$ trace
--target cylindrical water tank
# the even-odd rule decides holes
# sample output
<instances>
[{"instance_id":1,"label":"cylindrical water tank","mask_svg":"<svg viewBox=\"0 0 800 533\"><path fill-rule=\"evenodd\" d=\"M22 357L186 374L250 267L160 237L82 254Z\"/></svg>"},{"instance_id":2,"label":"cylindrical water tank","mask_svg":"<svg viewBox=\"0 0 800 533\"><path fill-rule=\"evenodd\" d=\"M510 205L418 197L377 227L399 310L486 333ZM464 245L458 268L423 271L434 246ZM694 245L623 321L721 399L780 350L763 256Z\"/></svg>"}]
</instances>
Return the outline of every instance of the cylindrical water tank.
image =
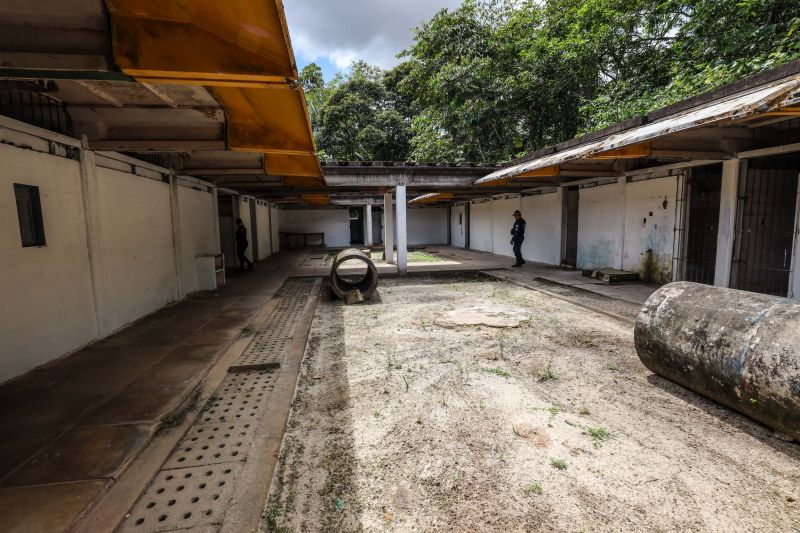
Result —
<instances>
[{"instance_id":1,"label":"cylindrical water tank","mask_svg":"<svg viewBox=\"0 0 800 533\"><path fill-rule=\"evenodd\" d=\"M635 330L635 342L638 355L646 367L655 373L757 420L776 431L800 440L800 304L787 299L684 282L665 285L647 300L638 318Z\"/></svg>"}]
</instances>

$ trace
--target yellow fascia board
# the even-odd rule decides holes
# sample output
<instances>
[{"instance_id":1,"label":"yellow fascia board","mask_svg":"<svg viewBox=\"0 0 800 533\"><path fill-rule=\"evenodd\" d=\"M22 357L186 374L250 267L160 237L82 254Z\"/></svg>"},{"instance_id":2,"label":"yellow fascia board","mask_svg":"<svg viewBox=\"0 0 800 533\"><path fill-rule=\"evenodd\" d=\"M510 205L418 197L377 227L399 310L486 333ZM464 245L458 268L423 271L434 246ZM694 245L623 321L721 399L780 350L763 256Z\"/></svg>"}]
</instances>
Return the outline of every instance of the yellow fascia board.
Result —
<instances>
[{"instance_id":1,"label":"yellow fascia board","mask_svg":"<svg viewBox=\"0 0 800 533\"><path fill-rule=\"evenodd\" d=\"M168 82L174 80L195 80L198 84L272 82L282 79L296 80L298 76L281 0L228 0L224 2L212 0L105 0L111 17L112 43L115 62L130 77Z\"/></svg>"},{"instance_id":2,"label":"yellow fascia board","mask_svg":"<svg viewBox=\"0 0 800 533\"><path fill-rule=\"evenodd\" d=\"M532 170L514 176L514 178L524 178L547 177L554 177L559 175L560 171L560 165L555 165Z\"/></svg>"},{"instance_id":3,"label":"yellow fascia board","mask_svg":"<svg viewBox=\"0 0 800 533\"><path fill-rule=\"evenodd\" d=\"M652 153L652 145L650 141L648 141L616 149L604 151L590 156L589 159L598 160L631 159L646 157Z\"/></svg>"},{"instance_id":4,"label":"yellow fascia board","mask_svg":"<svg viewBox=\"0 0 800 533\"><path fill-rule=\"evenodd\" d=\"M294 88L284 85L277 85L269 88L259 89L235 87L213 87L213 93L225 109L227 122L227 144L231 150L292 155L312 154L316 152L302 88Z\"/></svg>"}]
</instances>

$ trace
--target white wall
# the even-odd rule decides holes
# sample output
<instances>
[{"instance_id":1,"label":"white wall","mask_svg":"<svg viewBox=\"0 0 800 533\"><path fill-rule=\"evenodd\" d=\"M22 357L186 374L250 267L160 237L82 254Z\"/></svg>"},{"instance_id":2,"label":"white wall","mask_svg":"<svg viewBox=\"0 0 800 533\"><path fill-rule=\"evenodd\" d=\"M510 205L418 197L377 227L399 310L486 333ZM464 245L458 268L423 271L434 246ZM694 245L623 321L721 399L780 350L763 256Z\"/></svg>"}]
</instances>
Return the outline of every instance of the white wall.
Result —
<instances>
[{"instance_id":1,"label":"white wall","mask_svg":"<svg viewBox=\"0 0 800 533\"><path fill-rule=\"evenodd\" d=\"M451 210L451 222L450 226L451 230L451 246L465 248L466 228L466 209L465 204L459 204L453 206Z\"/></svg>"},{"instance_id":2,"label":"white wall","mask_svg":"<svg viewBox=\"0 0 800 533\"><path fill-rule=\"evenodd\" d=\"M270 204L270 230L273 253L280 251L280 224L281 210L276 206Z\"/></svg>"},{"instance_id":3,"label":"white wall","mask_svg":"<svg viewBox=\"0 0 800 533\"><path fill-rule=\"evenodd\" d=\"M521 210L526 221L526 236L522 249L523 257L528 261L533 261L553 265L561 264L561 229L562 197L560 193L547 193L533 196L526 196L522 198L522 206Z\"/></svg>"},{"instance_id":4,"label":"white wall","mask_svg":"<svg viewBox=\"0 0 800 533\"><path fill-rule=\"evenodd\" d=\"M97 168L97 197L92 201L97 213L97 225L96 230L98 247L95 251L95 269L101 336L107 335L135 320L177 299L177 281L174 261L169 184L105 168Z\"/></svg>"},{"instance_id":5,"label":"white wall","mask_svg":"<svg viewBox=\"0 0 800 533\"><path fill-rule=\"evenodd\" d=\"M447 207L409 207L407 210L408 245L441 244L447 244Z\"/></svg>"},{"instance_id":6,"label":"white wall","mask_svg":"<svg viewBox=\"0 0 800 533\"><path fill-rule=\"evenodd\" d=\"M262 202L256 202L256 217L259 261L265 259L271 255L271 249L272 233L269 220L270 214L270 209L269 205Z\"/></svg>"},{"instance_id":7,"label":"white wall","mask_svg":"<svg viewBox=\"0 0 800 533\"><path fill-rule=\"evenodd\" d=\"M214 222L213 195L207 190L203 190L187 187L178 187L178 198L180 209L181 247L182 275L182 288L184 294L214 288L207 283L211 273L202 270L209 268L210 261L202 258L216 253L216 237L214 233Z\"/></svg>"},{"instance_id":8,"label":"white wall","mask_svg":"<svg viewBox=\"0 0 800 533\"><path fill-rule=\"evenodd\" d=\"M514 221L513 212L521 209L520 197L509 199L497 199L492 202L493 229L492 234L492 241L493 253L506 256L513 257L513 248L510 243L511 237L510 231ZM526 239L527 237L527 226L526 228Z\"/></svg>"},{"instance_id":9,"label":"white wall","mask_svg":"<svg viewBox=\"0 0 800 533\"><path fill-rule=\"evenodd\" d=\"M493 225L492 202L484 202L482 203L473 203L470 207L470 249L489 252L492 252L492 229Z\"/></svg>"},{"instance_id":10,"label":"white wall","mask_svg":"<svg viewBox=\"0 0 800 533\"><path fill-rule=\"evenodd\" d=\"M201 181L180 179L176 194L182 247L176 251L168 171L118 154L101 154L81 149L78 141L0 116L0 232L0 376L1 383L35 367L72 352L181 297L176 261L180 261L183 295L213 280L213 275L200 276L203 268L213 270L213 260L197 260L197 256L216 252L212 197ZM39 186L46 246L22 248L13 183ZM82 162L74 160L80 154Z\"/></svg>"},{"instance_id":11,"label":"white wall","mask_svg":"<svg viewBox=\"0 0 800 533\"><path fill-rule=\"evenodd\" d=\"M350 222L348 208L338 208L336 209L280 209L280 232L297 233L325 233L325 244L330 247L345 247L350 245Z\"/></svg>"},{"instance_id":12,"label":"white wall","mask_svg":"<svg viewBox=\"0 0 800 533\"><path fill-rule=\"evenodd\" d=\"M581 189L579 201L578 246L578 256L577 267L582 268L601 268L608 267L621 268L622 251L624 204L623 185L617 183L613 184Z\"/></svg>"},{"instance_id":13,"label":"white wall","mask_svg":"<svg viewBox=\"0 0 800 533\"><path fill-rule=\"evenodd\" d=\"M638 272L645 278L660 283L669 283L672 279L672 263L676 206L677 177L673 176L627 184L626 200L623 269ZM650 249L653 254L647 254Z\"/></svg>"},{"instance_id":14,"label":"white wall","mask_svg":"<svg viewBox=\"0 0 800 533\"><path fill-rule=\"evenodd\" d=\"M0 338L0 383L90 342L98 336L94 310L81 189L79 163L73 160L0 144L0 272ZM22 248L17 211L13 183L39 186L46 246Z\"/></svg>"}]
</instances>

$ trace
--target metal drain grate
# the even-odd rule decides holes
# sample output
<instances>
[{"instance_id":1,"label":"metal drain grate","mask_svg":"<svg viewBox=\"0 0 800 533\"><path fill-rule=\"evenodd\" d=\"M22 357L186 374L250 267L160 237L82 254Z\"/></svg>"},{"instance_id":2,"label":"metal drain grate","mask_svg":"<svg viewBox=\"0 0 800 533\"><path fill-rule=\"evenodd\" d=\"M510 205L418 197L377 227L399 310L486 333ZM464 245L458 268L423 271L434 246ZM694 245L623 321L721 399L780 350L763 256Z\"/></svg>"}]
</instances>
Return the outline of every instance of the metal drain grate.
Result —
<instances>
[{"instance_id":1,"label":"metal drain grate","mask_svg":"<svg viewBox=\"0 0 800 533\"><path fill-rule=\"evenodd\" d=\"M292 342L292 338L276 336L272 331L262 333L256 336L253 341L245 352L235 363L231 368L231 371L240 372L246 370L271 369L275 369L279 368Z\"/></svg>"},{"instance_id":2,"label":"metal drain grate","mask_svg":"<svg viewBox=\"0 0 800 533\"><path fill-rule=\"evenodd\" d=\"M257 333L244 353L230 368L230 372L241 372L247 370L262 370L279 368L284 359L309 300L315 281L303 279L289 279L279 292L278 301L268 320L261 325L261 331Z\"/></svg>"},{"instance_id":3,"label":"metal drain grate","mask_svg":"<svg viewBox=\"0 0 800 533\"><path fill-rule=\"evenodd\" d=\"M202 526L221 523L224 513L230 502L234 486L234 480L240 473L242 466L239 462L205 466L167 470L161 471L126 519L120 531L127 532L158 532Z\"/></svg>"},{"instance_id":4,"label":"metal drain grate","mask_svg":"<svg viewBox=\"0 0 800 533\"><path fill-rule=\"evenodd\" d=\"M247 423L243 424L217 424L196 426L192 427L177 446L175 451L164 466L165 469L181 468L222 463L241 460L248 451L252 440L254 424Z\"/></svg>"},{"instance_id":5,"label":"metal drain grate","mask_svg":"<svg viewBox=\"0 0 800 533\"><path fill-rule=\"evenodd\" d=\"M254 371L248 371L240 373L232 374L227 377L216 394L206 405L198 417L198 424L247 423L252 423L270 393L274 388L275 377L273 374ZM240 380L232 379L240 376L245 379Z\"/></svg>"}]
</instances>

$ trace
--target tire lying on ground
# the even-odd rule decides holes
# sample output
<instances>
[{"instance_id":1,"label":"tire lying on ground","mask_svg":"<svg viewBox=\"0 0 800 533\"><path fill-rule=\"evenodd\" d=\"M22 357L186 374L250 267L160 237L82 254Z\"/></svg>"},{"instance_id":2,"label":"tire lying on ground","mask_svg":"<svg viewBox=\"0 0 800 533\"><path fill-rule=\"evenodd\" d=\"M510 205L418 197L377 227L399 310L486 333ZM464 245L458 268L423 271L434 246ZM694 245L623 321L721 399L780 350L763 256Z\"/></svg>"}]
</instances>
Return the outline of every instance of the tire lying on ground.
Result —
<instances>
[{"instance_id":1,"label":"tire lying on ground","mask_svg":"<svg viewBox=\"0 0 800 533\"><path fill-rule=\"evenodd\" d=\"M683 282L665 285L649 298L638 317L635 329L635 344L639 357L646 367L657 374L748 416L784 435L800 441L800 304L786 299L753 293Z\"/></svg>"},{"instance_id":2,"label":"tire lying on ground","mask_svg":"<svg viewBox=\"0 0 800 533\"><path fill-rule=\"evenodd\" d=\"M346 249L338 254L335 258L330 272L330 286L333 293L339 298L348 303L356 303L369 299L377 289L378 283L378 272L372 260L363 252L357 249ZM338 269L344 262L352 260L360 261L366 264L366 273L362 276L358 274L345 276L339 274Z\"/></svg>"}]
</instances>

